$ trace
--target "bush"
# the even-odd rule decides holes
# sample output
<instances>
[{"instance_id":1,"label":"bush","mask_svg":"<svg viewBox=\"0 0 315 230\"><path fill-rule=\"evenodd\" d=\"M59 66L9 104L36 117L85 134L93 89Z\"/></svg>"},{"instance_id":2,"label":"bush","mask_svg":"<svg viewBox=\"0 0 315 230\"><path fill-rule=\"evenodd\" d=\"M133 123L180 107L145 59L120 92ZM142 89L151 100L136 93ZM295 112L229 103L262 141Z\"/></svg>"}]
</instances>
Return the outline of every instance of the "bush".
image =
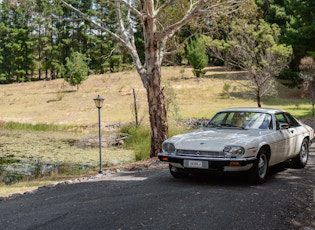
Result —
<instances>
[{"instance_id":1,"label":"bush","mask_svg":"<svg viewBox=\"0 0 315 230\"><path fill-rule=\"evenodd\" d=\"M77 91L79 86L82 82L88 78L89 68L88 64L90 60L85 55L78 52L73 52L70 57L66 58L66 64L64 74L64 80L73 86L77 86Z\"/></svg>"},{"instance_id":2,"label":"bush","mask_svg":"<svg viewBox=\"0 0 315 230\"><path fill-rule=\"evenodd\" d=\"M133 149L135 152L135 157L137 161L141 160L145 160L149 158L150 156L150 143L151 145L150 136L150 130L148 126L141 125L137 127L133 124L129 124L124 126L120 129L120 132L125 133L129 135L125 142L127 148Z\"/></svg>"},{"instance_id":3,"label":"bush","mask_svg":"<svg viewBox=\"0 0 315 230\"><path fill-rule=\"evenodd\" d=\"M125 143L127 148L132 149L135 151L135 155L136 161L145 160L149 158L150 156L150 149L151 141L150 130L149 126L147 126L141 125L137 127L133 124L129 124L124 126L120 129L120 132L124 133L129 134L129 136L126 140ZM171 127L169 127L169 136L171 136L188 131L188 129L180 126L178 124Z\"/></svg>"},{"instance_id":4,"label":"bush","mask_svg":"<svg viewBox=\"0 0 315 230\"><path fill-rule=\"evenodd\" d=\"M187 53L186 57L191 65L193 66L193 74L198 78L204 75L205 75L206 71L204 69L208 64L209 59L205 51L206 50L205 47L203 39L202 41L202 36L201 38L198 38L195 40L192 39L187 47Z\"/></svg>"}]
</instances>

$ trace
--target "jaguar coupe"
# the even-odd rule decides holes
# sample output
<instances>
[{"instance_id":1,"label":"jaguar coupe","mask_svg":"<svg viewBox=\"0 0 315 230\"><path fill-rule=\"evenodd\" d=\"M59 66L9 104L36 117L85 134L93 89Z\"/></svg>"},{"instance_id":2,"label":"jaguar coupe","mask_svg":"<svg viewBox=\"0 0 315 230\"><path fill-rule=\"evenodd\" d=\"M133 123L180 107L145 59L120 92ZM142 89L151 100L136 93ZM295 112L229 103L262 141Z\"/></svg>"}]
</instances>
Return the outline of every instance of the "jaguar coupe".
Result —
<instances>
[{"instance_id":1,"label":"jaguar coupe","mask_svg":"<svg viewBox=\"0 0 315 230\"><path fill-rule=\"evenodd\" d=\"M294 168L303 168L307 164L309 153L309 148L313 140L314 132L312 128L295 118L289 113L283 110L262 108L235 108L220 111L214 115L212 119L197 130L182 134L176 135L163 142L162 147L163 152L158 154L158 157L161 161L168 162L171 175L176 178L185 177L190 174L207 173L214 171L233 172L241 171L246 173L250 182L256 184L265 182L269 167L289 160Z\"/></svg>"}]
</instances>

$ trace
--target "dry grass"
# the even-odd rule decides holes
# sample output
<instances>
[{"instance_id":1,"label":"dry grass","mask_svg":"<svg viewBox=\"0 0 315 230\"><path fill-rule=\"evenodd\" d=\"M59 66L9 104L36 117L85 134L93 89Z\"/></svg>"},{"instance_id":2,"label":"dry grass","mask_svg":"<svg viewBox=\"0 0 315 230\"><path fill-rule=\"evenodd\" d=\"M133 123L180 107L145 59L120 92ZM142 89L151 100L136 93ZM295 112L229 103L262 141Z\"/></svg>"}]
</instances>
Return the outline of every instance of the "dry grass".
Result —
<instances>
[{"instance_id":1,"label":"dry grass","mask_svg":"<svg viewBox=\"0 0 315 230\"><path fill-rule=\"evenodd\" d=\"M101 111L101 116L102 122L108 124L112 123L133 121L134 119L131 108L133 101L132 89L136 90L138 102L140 106L140 116L147 119L147 104L146 93L139 76L135 71L91 76L81 85L78 92L75 87L70 86L61 79L49 81L41 81L29 83L17 83L9 85L0 85L0 121L14 121L28 123L42 123L65 124L84 126L96 125L97 121L97 112L93 100L99 94L105 98L104 105ZM233 98L223 97L221 95L223 91L224 84L229 84L234 92L244 92L243 88L233 80L226 78L226 73L217 67L208 68L207 77L198 82L192 73L191 68L177 67L166 67L162 69L163 85L170 84L177 96L177 101L180 111L180 117L185 118L195 117L200 118L212 116L214 112L222 108L240 106L250 106L257 107L255 99L252 95L242 94L238 97ZM291 92L296 96L301 93L285 89L284 93ZM288 94L284 96L288 99Z\"/></svg>"},{"instance_id":2,"label":"dry grass","mask_svg":"<svg viewBox=\"0 0 315 230\"><path fill-rule=\"evenodd\" d=\"M133 117L131 110L131 106L133 102L132 89L136 90L140 107L140 115L147 117L147 112L146 92L139 77L135 71L128 72L90 76L80 87L78 92L75 87L70 86L61 79L49 81L41 81L29 83L17 83L9 85L0 85L0 120L5 121L13 121L29 123L49 123L60 124L89 125L97 123L97 110L94 105L93 99L99 94L105 98L104 106L102 109L102 122L109 123L132 121ZM235 82L224 78L204 78L201 82L197 82L190 68L174 67L167 67L163 69L163 84L169 82L175 90L180 111L181 117L207 117L212 115L214 111L223 107L238 106L257 106L253 100L243 99L237 99L233 100L220 97L225 82L235 85ZM215 68L207 72L207 75L223 74L217 72Z\"/></svg>"}]
</instances>

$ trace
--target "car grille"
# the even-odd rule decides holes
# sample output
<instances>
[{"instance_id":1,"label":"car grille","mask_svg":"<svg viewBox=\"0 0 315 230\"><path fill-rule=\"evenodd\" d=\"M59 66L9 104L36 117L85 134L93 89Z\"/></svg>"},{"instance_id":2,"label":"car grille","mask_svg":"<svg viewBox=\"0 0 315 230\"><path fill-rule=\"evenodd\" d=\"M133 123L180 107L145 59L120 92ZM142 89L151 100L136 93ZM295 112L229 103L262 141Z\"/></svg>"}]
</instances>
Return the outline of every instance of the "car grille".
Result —
<instances>
[{"instance_id":1,"label":"car grille","mask_svg":"<svg viewBox=\"0 0 315 230\"><path fill-rule=\"evenodd\" d=\"M224 157L224 156L223 152L206 151L201 151L189 150L185 150L177 149L176 155L183 156L198 156L215 157Z\"/></svg>"}]
</instances>

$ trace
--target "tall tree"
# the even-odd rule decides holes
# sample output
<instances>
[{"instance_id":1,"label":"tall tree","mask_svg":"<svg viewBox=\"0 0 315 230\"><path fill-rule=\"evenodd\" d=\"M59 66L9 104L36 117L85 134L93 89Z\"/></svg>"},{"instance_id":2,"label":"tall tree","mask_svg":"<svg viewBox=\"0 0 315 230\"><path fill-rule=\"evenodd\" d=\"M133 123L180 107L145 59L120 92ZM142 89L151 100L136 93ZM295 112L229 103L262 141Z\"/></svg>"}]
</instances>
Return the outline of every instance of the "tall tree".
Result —
<instances>
[{"instance_id":1,"label":"tall tree","mask_svg":"<svg viewBox=\"0 0 315 230\"><path fill-rule=\"evenodd\" d=\"M51 8L49 0L37 0L34 4L33 19L33 29L32 36L35 44L35 48L34 53L36 60L36 69L39 81L41 79L44 71L45 75L45 78L48 78L48 71L50 64L49 65L51 47L52 47L51 41L50 39L52 35L53 30L52 25L52 19L51 15L54 15L54 8Z\"/></svg>"},{"instance_id":2,"label":"tall tree","mask_svg":"<svg viewBox=\"0 0 315 230\"><path fill-rule=\"evenodd\" d=\"M281 42L292 46L294 55L290 65L290 72L287 71L280 75L280 78L285 80L287 85L291 87L299 86L301 82L301 78L299 78L299 70L300 60L310 52L315 52L315 42L314 44L315 36L315 0L292 0L288 1L280 0L256 0L258 6L262 9L261 14L264 19L271 24L275 23L278 24L282 31L280 38Z\"/></svg>"},{"instance_id":3,"label":"tall tree","mask_svg":"<svg viewBox=\"0 0 315 230\"><path fill-rule=\"evenodd\" d=\"M15 81L14 80L15 77L18 81L28 80L34 68L33 54L34 44L30 36L32 30L30 25L31 19L30 3L27 1L13 1L3 0L0 11L1 23L1 30L0 39L1 41L0 48L2 52L2 56L5 57L0 64L0 70L6 77L7 82Z\"/></svg>"},{"instance_id":4,"label":"tall tree","mask_svg":"<svg viewBox=\"0 0 315 230\"><path fill-rule=\"evenodd\" d=\"M270 25L261 19L256 24L250 23L243 19L233 20L231 24L231 29L226 38L221 40L212 40L209 42L209 46L216 57L224 61L228 64L246 71L246 77L248 81L248 88L255 94L258 107L261 107L261 98L263 95L276 93L275 88L275 78L283 69L287 67L291 59L292 53L292 47L284 44L280 44L278 40L280 33L280 29L276 24Z\"/></svg>"},{"instance_id":5,"label":"tall tree","mask_svg":"<svg viewBox=\"0 0 315 230\"><path fill-rule=\"evenodd\" d=\"M114 4L116 12L116 21L115 32L109 28L100 24L85 12L84 13L71 5L67 1L61 0L61 2L74 11L78 13L97 28L106 32L125 45L130 54L147 93L147 97L149 110L149 116L151 128L151 146L150 157L156 156L162 149L162 142L168 137L168 125L165 104L165 99L161 82L161 67L163 59L167 51L166 45L176 32L185 25L197 19L202 20L206 23L213 21L215 16L221 12L226 14L236 9L241 0L197 0L193 1L171 0L160 1L158 0L143 0L137 1L127 0L111 0ZM134 30L136 22L142 24L145 51L144 60L142 63L135 43ZM174 11L179 15L176 17L165 17L164 11Z\"/></svg>"},{"instance_id":6,"label":"tall tree","mask_svg":"<svg viewBox=\"0 0 315 230\"><path fill-rule=\"evenodd\" d=\"M312 104L312 115L314 118L315 111L314 113L315 97L315 60L314 58L310 56L305 56L307 57L302 58L299 67L301 72L300 73L300 77L304 80L304 84L305 90L310 96L310 97Z\"/></svg>"}]
</instances>

